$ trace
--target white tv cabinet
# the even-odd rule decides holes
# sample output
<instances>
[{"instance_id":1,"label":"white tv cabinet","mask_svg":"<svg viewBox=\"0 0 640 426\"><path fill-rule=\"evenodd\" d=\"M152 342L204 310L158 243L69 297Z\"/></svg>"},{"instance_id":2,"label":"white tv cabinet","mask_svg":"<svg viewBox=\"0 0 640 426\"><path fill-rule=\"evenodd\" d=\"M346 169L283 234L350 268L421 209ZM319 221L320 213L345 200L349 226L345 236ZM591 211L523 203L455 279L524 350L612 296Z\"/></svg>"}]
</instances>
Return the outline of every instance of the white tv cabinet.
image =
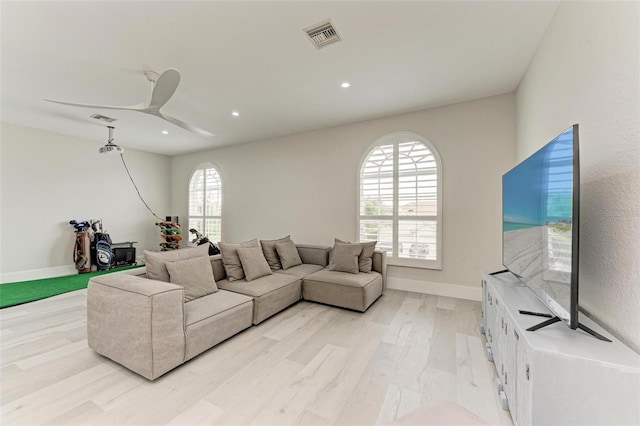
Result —
<instances>
[{"instance_id":1,"label":"white tv cabinet","mask_svg":"<svg viewBox=\"0 0 640 426\"><path fill-rule=\"evenodd\" d=\"M640 356L584 315L580 314L580 322L595 331L612 340L612 342L604 342L580 330L572 330L562 321L535 331L525 330L549 318L519 314L519 310L546 313L551 313L536 296L509 272L492 276L485 272L482 279L483 291L483 329L487 343L487 356L494 362L498 378L496 385L503 402L503 408L508 409L516 425L640 425Z\"/></svg>"}]
</instances>

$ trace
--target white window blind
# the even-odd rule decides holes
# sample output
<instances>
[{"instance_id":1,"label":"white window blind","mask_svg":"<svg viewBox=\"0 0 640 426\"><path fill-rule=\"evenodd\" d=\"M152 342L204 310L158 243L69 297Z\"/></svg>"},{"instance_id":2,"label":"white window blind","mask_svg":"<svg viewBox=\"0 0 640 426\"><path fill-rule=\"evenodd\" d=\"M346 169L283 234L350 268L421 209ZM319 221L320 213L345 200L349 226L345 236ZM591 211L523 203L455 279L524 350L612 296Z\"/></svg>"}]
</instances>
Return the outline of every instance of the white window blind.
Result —
<instances>
[{"instance_id":1,"label":"white window blind","mask_svg":"<svg viewBox=\"0 0 640 426\"><path fill-rule=\"evenodd\" d=\"M398 132L386 136L378 140L366 155L361 164L359 176L359 241L378 241L377 248L387 251L389 264L399 264L437 268L441 266L441 230L440 222L441 170L437 153L433 147L421 136L407 132Z\"/></svg>"},{"instance_id":2,"label":"white window blind","mask_svg":"<svg viewBox=\"0 0 640 426\"><path fill-rule=\"evenodd\" d=\"M189 186L189 229L194 228L208 237L211 241L216 243L222 239L221 231L222 227L222 216L221 212L222 202L222 183L220 175L215 167L211 164L207 164L195 170L191 178Z\"/></svg>"}]
</instances>

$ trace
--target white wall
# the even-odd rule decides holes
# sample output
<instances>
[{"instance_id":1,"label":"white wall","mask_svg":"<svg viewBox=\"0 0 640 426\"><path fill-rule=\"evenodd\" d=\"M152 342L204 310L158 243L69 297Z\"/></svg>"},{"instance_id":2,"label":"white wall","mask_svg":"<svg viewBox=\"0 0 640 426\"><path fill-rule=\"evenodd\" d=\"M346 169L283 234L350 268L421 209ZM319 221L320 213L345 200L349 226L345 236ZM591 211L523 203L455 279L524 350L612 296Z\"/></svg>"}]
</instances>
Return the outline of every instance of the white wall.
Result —
<instances>
[{"instance_id":1,"label":"white wall","mask_svg":"<svg viewBox=\"0 0 640 426\"><path fill-rule=\"evenodd\" d=\"M640 80L639 73L640 51L640 35L639 30L640 2L562 2L517 91L517 158L523 159L573 123L580 124L581 176L580 283L579 304L589 315L640 353Z\"/></svg>"},{"instance_id":2,"label":"white wall","mask_svg":"<svg viewBox=\"0 0 640 426\"><path fill-rule=\"evenodd\" d=\"M139 254L145 249L157 249L160 241L158 229L154 224L156 220L141 203L127 175L119 155L101 155L97 153L101 144L40 130L2 123L0 137L1 170L0 175L1 230L0 241L0 268L2 283L75 271L73 267L72 251L74 240L74 228L67 223L72 219L85 220L101 218L106 231L110 233L114 242L131 240L140 242L136 246ZM130 150L125 150L125 160L145 200L162 217L168 212L170 201L169 157Z\"/></svg>"},{"instance_id":3,"label":"white wall","mask_svg":"<svg viewBox=\"0 0 640 426\"><path fill-rule=\"evenodd\" d=\"M356 180L359 162L370 145L381 136L396 131L405 130L420 134L429 140L439 152L443 163L444 213L444 261L442 271L406 268L390 268L389 276L412 281L416 286L439 283L478 287L481 269L501 267L501 175L514 164L515 156L515 98L513 93L490 98L369 121L192 154L172 157L172 210L187 218L187 189L191 174L198 164L209 160L219 168L224 184L223 221L223 240L237 242L253 238L269 239L291 234L293 240L300 243L332 245L334 237L356 240Z\"/></svg>"}]
</instances>

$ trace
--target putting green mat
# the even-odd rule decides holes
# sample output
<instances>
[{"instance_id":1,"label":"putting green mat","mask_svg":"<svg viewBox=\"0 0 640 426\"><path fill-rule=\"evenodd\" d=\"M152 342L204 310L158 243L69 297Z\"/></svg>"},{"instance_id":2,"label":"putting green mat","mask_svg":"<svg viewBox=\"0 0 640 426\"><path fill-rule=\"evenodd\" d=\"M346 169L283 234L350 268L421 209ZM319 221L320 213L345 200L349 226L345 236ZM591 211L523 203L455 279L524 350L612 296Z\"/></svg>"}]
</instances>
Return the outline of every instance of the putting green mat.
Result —
<instances>
[{"instance_id":1,"label":"putting green mat","mask_svg":"<svg viewBox=\"0 0 640 426\"><path fill-rule=\"evenodd\" d=\"M98 271L82 274L19 282L0 284L0 308L3 308L29 302L46 298L68 292L86 288L91 277L128 269L139 268L145 265L135 265L137 266L121 267L110 270L102 271Z\"/></svg>"}]
</instances>

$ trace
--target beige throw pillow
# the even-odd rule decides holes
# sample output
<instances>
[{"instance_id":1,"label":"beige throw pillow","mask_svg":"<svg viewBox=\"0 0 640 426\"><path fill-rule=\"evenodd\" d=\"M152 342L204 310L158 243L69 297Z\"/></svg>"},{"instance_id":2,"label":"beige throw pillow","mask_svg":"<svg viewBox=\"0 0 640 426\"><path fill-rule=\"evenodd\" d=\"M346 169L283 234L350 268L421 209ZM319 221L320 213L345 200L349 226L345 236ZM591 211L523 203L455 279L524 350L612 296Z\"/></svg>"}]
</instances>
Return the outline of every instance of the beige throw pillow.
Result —
<instances>
[{"instance_id":1,"label":"beige throw pillow","mask_svg":"<svg viewBox=\"0 0 640 426\"><path fill-rule=\"evenodd\" d=\"M176 284L181 285L184 289L184 303L218 291L210 261L208 257L197 257L191 259L169 262L166 263L166 268L170 277L170 282Z\"/></svg>"},{"instance_id":2,"label":"beige throw pillow","mask_svg":"<svg viewBox=\"0 0 640 426\"><path fill-rule=\"evenodd\" d=\"M229 282L244 279L245 276L240 259L237 252L238 248L249 247L260 247L257 239L247 241L239 244L235 244L219 242L219 246L221 253L222 260L226 273Z\"/></svg>"},{"instance_id":3,"label":"beige throw pillow","mask_svg":"<svg viewBox=\"0 0 640 426\"><path fill-rule=\"evenodd\" d=\"M358 257L362 252L362 246L359 244L347 244L335 243L333 250L333 257L328 269L330 270L342 272L347 272L355 274L359 273Z\"/></svg>"},{"instance_id":4,"label":"beige throw pillow","mask_svg":"<svg viewBox=\"0 0 640 426\"><path fill-rule=\"evenodd\" d=\"M195 247L162 252L158 252L145 250L143 253L145 260L147 277L150 279L158 280L166 282L170 282L170 277L165 265L167 262L171 262L199 257L205 257L209 260L208 245L203 245Z\"/></svg>"},{"instance_id":5,"label":"beige throw pillow","mask_svg":"<svg viewBox=\"0 0 640 426\"><path fill-rule=\"evenodd\" d=\"M261 247L242 247L237 249L237 252L243 268L246 280L247 282L273 273L263 254Z\"/></svg>"},{"instance_id":6,"label":"beige throw pillow","mask_svg":"<svg viewBox=\"0 0 640 426\"><path fill-rule=\"evenodd\" d=\"M265 258L269 265L272 271L274 271L282 269L281 262L275 247L276 244L287 241L290 241L290 235L279 239L273 240L261 240L260 242Z\"/></svg>"},{"instance_id":7,"label":"beige throw pillow","mask_svg":"<svg viewBox=\"0 0 640 426\"><path fill-rule=\"evenodd\" d=\"M370 242L354 243L353 244L359 244L362 246L362 252L359 257L358 261L359 267L360 272L369 273L372 271L372 259L377 241L368 241ZM345 241L335 238L335 243L351 244L349 241Z\"/></svg>"},{"instance_id":8,"label":"beige throw pillow","mask_svg":"<svg viewBox=\"0 0 640 426\"><path fill-rule=\"evenodd\" d=\"M277 243L275 246L278 255L280 259L282 265L282 269L286 270L292 267L297 266L303 264L295 244L293 241L287 241L285 242Z\"/></svg>"}]
</instances>

